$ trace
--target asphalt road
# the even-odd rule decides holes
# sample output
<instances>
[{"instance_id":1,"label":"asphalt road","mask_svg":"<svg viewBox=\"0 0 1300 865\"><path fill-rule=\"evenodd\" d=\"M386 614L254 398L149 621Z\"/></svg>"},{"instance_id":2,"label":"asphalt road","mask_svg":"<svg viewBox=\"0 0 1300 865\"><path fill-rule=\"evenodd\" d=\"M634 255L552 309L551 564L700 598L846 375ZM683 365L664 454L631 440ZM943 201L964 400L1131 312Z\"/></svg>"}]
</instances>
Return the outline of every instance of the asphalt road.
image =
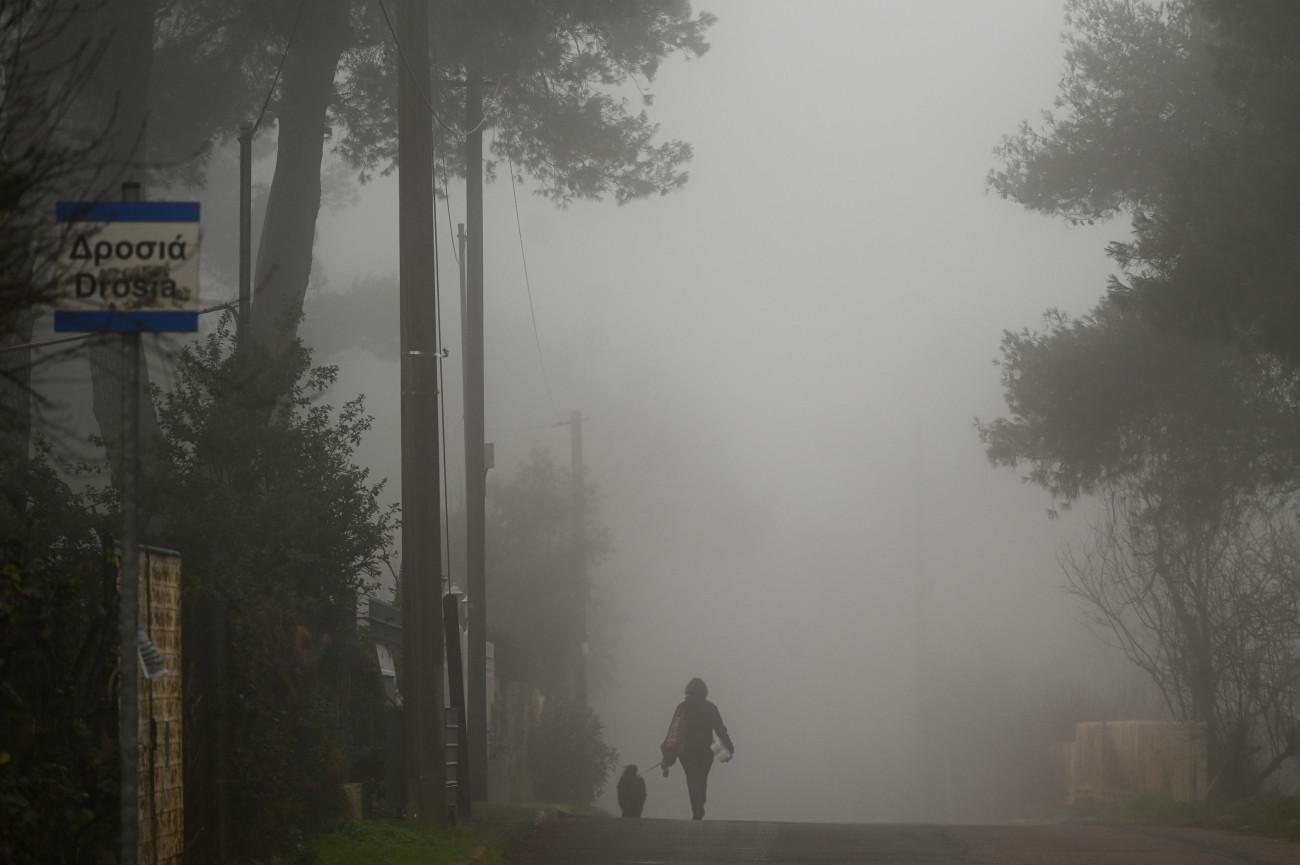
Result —
<instances>
[{"instance_id":1,"label":"asphalt road","mask_svg":"<svg viewBox=\"0 0 1300 865\"><path fill-rule=\"evenodd\" d=\"M801 863L808 865L848 865L854 863L913 865L1300 865L1300 843L1207 830L1109 827L1074 825L1046 826L954 826L818 824L724 821L637 820L568 816L541 829L514 861L522 865L708 865L719 863Z\"/></svg>"}]
</instances>

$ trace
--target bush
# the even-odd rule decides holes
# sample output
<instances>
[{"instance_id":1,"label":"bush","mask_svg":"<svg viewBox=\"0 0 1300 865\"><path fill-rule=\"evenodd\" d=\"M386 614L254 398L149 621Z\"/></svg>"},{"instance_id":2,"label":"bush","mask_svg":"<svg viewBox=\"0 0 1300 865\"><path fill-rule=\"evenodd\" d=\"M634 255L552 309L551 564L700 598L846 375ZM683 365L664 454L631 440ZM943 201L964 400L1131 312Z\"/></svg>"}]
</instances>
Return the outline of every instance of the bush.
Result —
<instances>
[{"instance_id":1,"label":"bush","mask_svg":"<svg viewBox=\"0 0 1300 865\"><path fill-rule=\"evenodd\" d=\"M307 839L344 810L340 785L346 757L343 726L354 708L347 699L369 699L374 689L352 676L358 651L355 625L358 597L377 583L396 522L396 513L380 504L381 485L354 463L353 451L371 424L359 397L334 410L319 398L335 381L335 368L314 367L302 346L282 357L270 374L252 375L267 362L252 349L238 351L227 321L212 335L178 353L176 385L157 396L166 449L163 473L143 489L157 519L154 542L179 550L184 558L186 690L187 861L199 863L215 859L219 725L226 724L230 848L237 858L303 856Z\"/></svg>"},{"instance_id":2,"label":"bush","mask_svg":"<svg viewBox=\"0 0 1300 865\"><path fill-rule=\"evenodd\" d=\"M618 751L603 742L603 724L595 711L582 702L567 700L554 700L548 703L538 726L529 742L528 755L528 768L533 780L534 797L541 801L562 802L578 806L591 805L603 790L604 783L619 761Z\"/></svg>"},{"instance_id":3,"label":"bush","mask_svg":"<svg viewBox=\"0 0 1300 865\"><path fill-rule=\"evenodd\" d=\"M113 563L102 551L85 512L66 486L55 478L42 454L29 465L21 495L0 526L0 661L0 862L13 863L93 862L111 859L116 853L118 833L117 708L116 704L117 608Z\"/></svg>"}]
</instances>

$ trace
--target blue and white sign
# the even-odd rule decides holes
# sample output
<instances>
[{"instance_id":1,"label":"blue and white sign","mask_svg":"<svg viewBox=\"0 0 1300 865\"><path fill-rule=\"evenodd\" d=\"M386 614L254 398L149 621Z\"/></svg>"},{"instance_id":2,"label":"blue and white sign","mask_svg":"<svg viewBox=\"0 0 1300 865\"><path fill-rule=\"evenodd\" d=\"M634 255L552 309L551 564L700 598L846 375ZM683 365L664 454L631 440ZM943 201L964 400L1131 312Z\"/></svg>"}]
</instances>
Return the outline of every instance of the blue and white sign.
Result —
<instances>
[{"instance_id":1,"label":"blue and white sign","mask_svg":"<svg viewBox=\"0 0 1300 865\"><path fill-rule=\"evenodd\" d=\"M59 202L56 208L60 249L56 270L59 291L54 320L55 331L175 332L197 330L199 282L199 204L195 202L119 202L89 203Z\"/></svg>"}]
</instances>

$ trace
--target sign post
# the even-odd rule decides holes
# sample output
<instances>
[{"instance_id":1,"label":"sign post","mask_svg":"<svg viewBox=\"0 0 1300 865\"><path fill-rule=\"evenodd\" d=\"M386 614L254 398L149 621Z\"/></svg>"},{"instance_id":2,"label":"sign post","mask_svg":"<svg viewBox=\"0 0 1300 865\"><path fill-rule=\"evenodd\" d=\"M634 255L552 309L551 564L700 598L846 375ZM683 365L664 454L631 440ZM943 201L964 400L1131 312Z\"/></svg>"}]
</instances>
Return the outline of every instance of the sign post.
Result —
<instances>
[{"instance_id":1,"label":"sign post","mask_svg":"<svg viewBox=\"0 0 1300 865\"><path fill-rule=\"evenodd\" d=\"M120 863L137 865L139 849L139 639L138 603L139 585L138 499L140 366L142 359L140 333L197 331L199 203L141 202L139 184L125 183L122 202L96 203L61 202L55 206L61 252L56 271L59 291L55 313L55 331L117 332L122 334L122 455L118 478L122 515L119 623L120 657L119 747L120 761Z\"/></svg>"}]
</instances>

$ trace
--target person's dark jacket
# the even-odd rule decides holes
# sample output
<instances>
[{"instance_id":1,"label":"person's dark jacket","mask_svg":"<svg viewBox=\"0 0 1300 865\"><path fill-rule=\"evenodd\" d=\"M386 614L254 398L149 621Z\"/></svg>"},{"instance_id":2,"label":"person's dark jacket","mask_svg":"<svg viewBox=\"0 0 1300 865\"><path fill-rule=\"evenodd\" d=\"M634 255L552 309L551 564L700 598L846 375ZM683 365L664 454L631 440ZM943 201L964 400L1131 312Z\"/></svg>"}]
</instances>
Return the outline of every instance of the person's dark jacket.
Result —
<instances>
[{"instance_id":1,"label":"person's dark jacket","mask_svg":"<svg viewBox=\"0 0 1300 865\"><path fill-rule=\"evenodd\" d=\"M684 741L682 749L683 753L704 755L711 753L714 732L728 751L734 753L734 747L716 705L706 699L688 695L679 708L683 711Z\"/></svg>"}]
</instances>

